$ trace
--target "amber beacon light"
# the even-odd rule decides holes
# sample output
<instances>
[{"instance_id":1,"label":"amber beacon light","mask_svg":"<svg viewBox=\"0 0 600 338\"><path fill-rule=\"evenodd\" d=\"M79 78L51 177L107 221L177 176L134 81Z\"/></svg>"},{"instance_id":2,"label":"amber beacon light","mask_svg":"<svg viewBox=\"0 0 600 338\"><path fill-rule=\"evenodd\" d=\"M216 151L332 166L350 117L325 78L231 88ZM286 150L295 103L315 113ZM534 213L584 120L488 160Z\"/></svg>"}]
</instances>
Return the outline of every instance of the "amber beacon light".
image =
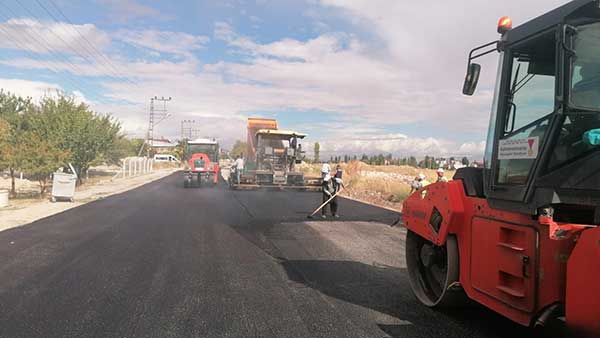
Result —
<instances>
[{"instance_id":1,"label":"amber beacon light","mask_svg":"<svg viewBox=\"0 0 600 338\"><path fill-rule=\"evenodd\" d=\"M500 18L498 22L498 29L497 27L498 33L503 34L512 29L512 20L511 18L507 16L504 16Z\"/></svg>"}]
</instances>

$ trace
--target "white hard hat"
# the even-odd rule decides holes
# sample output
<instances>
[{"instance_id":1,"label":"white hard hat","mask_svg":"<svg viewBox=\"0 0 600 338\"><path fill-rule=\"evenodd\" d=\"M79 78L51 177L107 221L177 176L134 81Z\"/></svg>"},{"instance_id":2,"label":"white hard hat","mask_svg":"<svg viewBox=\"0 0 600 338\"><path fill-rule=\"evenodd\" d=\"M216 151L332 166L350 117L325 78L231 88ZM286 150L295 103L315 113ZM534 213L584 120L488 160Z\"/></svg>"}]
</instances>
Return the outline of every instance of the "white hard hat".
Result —
<instances>
[{"instance_id":1,"label":"white hard hat","mask_svg":"<svg viewBox=\"0 0 600 338\"><path fill-rule=\"evenodd\" d=\"M421 172L418 176L421 180L425 179L427 177L423 174Z\"/></svg>"},{"instance_id":2,"label":"white hard hat","mask_svg":"<svg viewBox=\"0 0 600 338\"><path fill-rule=\"evenodd\" d=\"M331 170L330 165L328 163L324 163L321 170L322 173L329 173Z\"/></svg>"},{"instance_id":3,"label":"white hard hat","mask_svg":"<svg viewBox=\"0 0 600 338\"><path fill-rule=\"evenodd\" d=\"M442 168L440 168L436 170L438 171L436 172L440 173L444 173L444 169Z\"/></svg>"}]
</instances>

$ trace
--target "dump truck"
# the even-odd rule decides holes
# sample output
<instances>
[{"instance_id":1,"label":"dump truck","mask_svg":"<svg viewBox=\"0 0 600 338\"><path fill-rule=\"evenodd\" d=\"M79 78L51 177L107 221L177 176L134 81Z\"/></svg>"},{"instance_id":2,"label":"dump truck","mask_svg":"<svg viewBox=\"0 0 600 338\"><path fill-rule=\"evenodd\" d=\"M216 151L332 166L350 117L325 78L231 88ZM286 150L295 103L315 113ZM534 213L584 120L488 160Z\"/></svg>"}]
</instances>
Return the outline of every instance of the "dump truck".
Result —
<instances>
[{"instance_id":1,"label":"dump truck","mask_svg":"<svg viewBox=\"0 0 600 338\"><path fill-rule=\"evenodd\" d=\"M465 168L457 170L453 180L429 185L411 194L403 204L404 225L407 229L405 252L410 283L416 298L427 307L461 306L465 296L522 325L567 330L561 337L600 337L600 0L576 0L512 29L510 17L501 18L498 25L499 39L473 49L469 55L462 94L474 95L481 69L473 60L491 53L499 53L499 62L483 168Z\"/></svg>"},{"instance_id":2,"label":"dump truck","mask_svg":"<svg viewBox=\"0 0 600 338\"><path fill-rule=\"evenodd\" d=\"M248 133L247 146L245 157L246 165L238 183L235 172L230 175L230 186L235 189L267 187L275 188L304 189L317 190L320 186L319 178L306 178L302 172L296 170L296 165L302 161L303 153L300 141L305 138L306 134L294 131L278 129L277 121L273 119L257 118L249 118L247 128Z\"/></svg>"},{"instance_id":3,"label":"dump truck","mask_svg":"<svg viewBox=\"0 0 600 338\"><path fill-rule=\"evenodd\" d=\"M217 185L220 171L219 162L219 144L215 139L203 138L193 140L187 140L185 143L185 148L184 152L185 156L184 169L184 187L187 188L195 186L199 187L205 184Z\"/></svg>"}]
</instances>

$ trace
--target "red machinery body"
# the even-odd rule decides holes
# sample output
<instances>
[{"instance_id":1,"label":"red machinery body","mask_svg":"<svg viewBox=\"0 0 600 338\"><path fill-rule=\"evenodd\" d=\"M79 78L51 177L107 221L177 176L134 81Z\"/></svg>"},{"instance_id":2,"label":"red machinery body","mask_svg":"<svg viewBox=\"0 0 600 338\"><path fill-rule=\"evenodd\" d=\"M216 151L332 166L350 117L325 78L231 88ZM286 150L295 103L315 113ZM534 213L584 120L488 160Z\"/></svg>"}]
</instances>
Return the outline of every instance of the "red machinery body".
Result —
<instances>
[{"instance_id":1,"label":"red machinery body","mask_svg":"<svg viewBox=\"0 0 600 338\"><path fill-rule=\"evenodd\" d=\"M186 140L185 145L185 152L184 186L186 188L196 186L202 186L206 181L210 182L214 185L218 184L219 176L219 144L215 139L203 138L199 138L194 140Z\"/></svg>"},{"instance_id":2,"label":"red machinery body","mask_svg":"<svg viewBox=\"0 0 600 338\"><path fill-rule=\"evenodd\" d=\"M519 213L494 209L489 206L486 198L468 197L461 179L445 183L435 183L413 194L405 201L403 209L406 228L438 246L444 245L450 234L457 238L459 257L459 281L468 297L522 325L530 326L549 308L557 305L565 308L567 326L573 331L600 338L600 227L581 227L571 235L561 240L551 239L550 227L534 217Z\"/></svg>"},{"instance_id":3,"label":"red machinery body","mask_svg":"<svg viewBox=\"0 0 600 338\"><path fill-rule=\"evenodd\" d=\"M185 171L189 175L193 175L198 176L198 179L206 178L214 184L218 183L219 174L220 168L218 163L212 162L207 154L201 153L196 153L191 155L190 159L188 161L189 170Z\"/></svg>"}]
</instances>

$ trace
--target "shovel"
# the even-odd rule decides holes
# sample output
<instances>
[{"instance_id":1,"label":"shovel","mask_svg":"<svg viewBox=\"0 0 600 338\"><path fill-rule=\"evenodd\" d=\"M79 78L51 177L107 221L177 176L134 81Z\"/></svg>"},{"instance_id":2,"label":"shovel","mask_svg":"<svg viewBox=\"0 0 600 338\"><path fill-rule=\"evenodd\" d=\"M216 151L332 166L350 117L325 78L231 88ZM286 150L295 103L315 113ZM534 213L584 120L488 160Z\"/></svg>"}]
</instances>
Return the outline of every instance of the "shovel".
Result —
<instances>
[{"instance_id":1,"label":"shovel","mask_svg":"<svg viewBox=\"0 0 600 338\"><path fill-rule=\"evenodd\" d=\"M319 211L326 205L334 198L345 189L345 186L343 184L340 189L326 201L323 203L309 215L306 217L310 219ZM350 183L347 185L350 186Z\"/></svg>"}]
</instances>

